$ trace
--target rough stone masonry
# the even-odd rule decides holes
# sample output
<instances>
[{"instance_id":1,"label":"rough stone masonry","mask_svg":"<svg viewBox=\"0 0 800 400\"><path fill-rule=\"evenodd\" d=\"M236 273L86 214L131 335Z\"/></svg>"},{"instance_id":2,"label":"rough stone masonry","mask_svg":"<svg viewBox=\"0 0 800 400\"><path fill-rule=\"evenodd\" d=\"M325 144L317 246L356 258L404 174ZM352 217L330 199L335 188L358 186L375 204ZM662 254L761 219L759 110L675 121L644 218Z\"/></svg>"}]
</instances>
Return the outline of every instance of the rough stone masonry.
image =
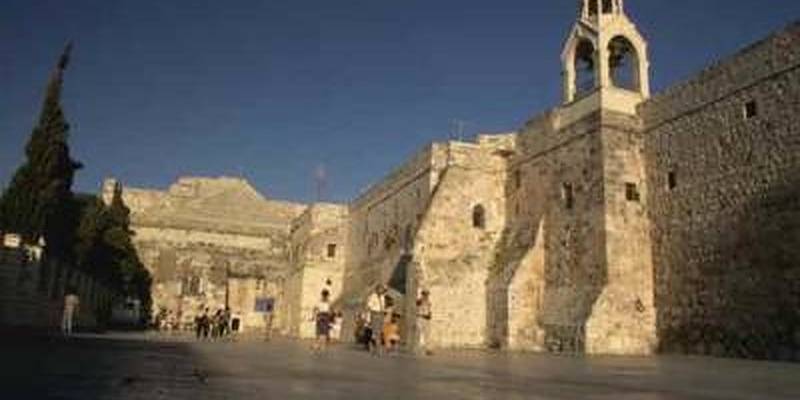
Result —
<instances>
[{"instance_id":1,"label":"rough stone masonry","mask_svg":"<svg viewBox=\"0 0 800 400\"><path fill-rule=\"evenodd\" d=\"M388 284L402 314L404 345L415 348L415 298L422 288L430 290L433 310L432 347L491 347L539 351L647 355L659 351L794 360L800 359L800 42L800 24L794 24L676 86L651 96L647 43L625 13L623 0L584 0L562 52L564 103L535 117L514 132L478 136L473 142L449 141L428 146L348 204L299 204L266 200L241 179L182 178L166 192L125 188L124 200L131 207L138 251L155 278L154 306L177 310L187 325L200 308L231 305L247 329L260 327L264 318L254 309L258 298L275 300L275 328L294 337L311 336L311 309L323 287L332 290L338 309L345 311L344 338L349 341L355 318L375 284Z\"/></svg>"}]
</instances>

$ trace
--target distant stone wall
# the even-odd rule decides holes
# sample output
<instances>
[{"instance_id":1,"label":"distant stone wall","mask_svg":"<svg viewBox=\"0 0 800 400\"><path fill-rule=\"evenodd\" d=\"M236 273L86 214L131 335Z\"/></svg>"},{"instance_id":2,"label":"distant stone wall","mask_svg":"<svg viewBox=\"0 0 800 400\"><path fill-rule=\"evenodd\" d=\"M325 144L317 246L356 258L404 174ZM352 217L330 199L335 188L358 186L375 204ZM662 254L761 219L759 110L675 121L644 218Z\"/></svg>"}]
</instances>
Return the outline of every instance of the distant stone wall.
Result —
<instances>
[{"instance_id":1,"label":"distant stone wall","mask_svg":"<svg viewBox=\"0 0 800 400\"><path fill-rule=\"evenodd\" d=\"M199 232L184 232L170 229L138 228L134 226L135 233L134 242L140 258L153 276L153 312L165 308L173 312L186 328L192 324L195 316L205 308L213 312L225 307L227 300L232 312L242 320L244 329L260 329L264 323L264 317L255 312L255 300L260 297L270 297L276 300L276 304L282 304L281 292L289 263L284 251L273 251L270 245L274 239L225 235L217 240L215 235ZM285 329L283 321L280 317L273 321L274 328L279 331Z\"/></svg>"},{"instance_id":2,"label":"distant stone wall","mask_svg":"<svg viewBox=\"0 0 800 400\"><path fill-rule=\"evenodd\" d=\"M646 125L645 154L655 267L655 295L658 314L658 330L662 351L778 359L800 358L800 192L800 25L795 25L702 72L695 78L669 89L643 105L640 110Z\"/></svg>"},{"instance_id":3,"label":"distant stone wall","mask_svg":"<svg viewBox=\"0 0 800 400\"><path fill-rule=\"evenodd\" d=\"M207 308L211 314L228 305L243 330L262 330L266 321L264 314L255 308L258 299L272 299L276 307L273 314L272 327L277 332L288 333L290 329L287 293L291 262L290 225L305 209L306 205L265 199L244 180L237 178L181 178L165 192L127 188L122 189L123 201L130 207L134 241L139 257L153 276L153 313L165 309L171 311L185 329L191 327L197 314ZM110 180L104 185L104 200L111 201L108 193L112 193L116 181Z\"/></svg>"}]
</instances>

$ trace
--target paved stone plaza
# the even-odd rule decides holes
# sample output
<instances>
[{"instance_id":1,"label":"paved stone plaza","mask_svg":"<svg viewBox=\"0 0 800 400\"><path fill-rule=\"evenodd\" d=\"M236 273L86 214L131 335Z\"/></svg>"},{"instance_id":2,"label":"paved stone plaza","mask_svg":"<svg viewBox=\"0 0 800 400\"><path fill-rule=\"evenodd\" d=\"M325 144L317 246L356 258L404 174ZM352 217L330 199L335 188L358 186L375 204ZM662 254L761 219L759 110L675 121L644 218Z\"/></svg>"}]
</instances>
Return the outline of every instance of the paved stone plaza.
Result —
<instances>
[{"instance_id":1,"label":"paved stone plaza","mask_svg":"<svg viewBox=\"0 0 800 400\"><path fill-rule=\"evenodd\" d=\"M303 343L282 341L267 343L245 340L233 343L197 343L186 339L137 334L116 334L100 336L83 336L68 340L44 338L6 340L0 345L4 360L0 374L4 398L9 399L274 399L579 399L636 399L655 400L678 399L800 399L800 365L705 358L664 357L660 358L578 358L523 354L478 352L439 353L433 357L420 359L405 355L377 358L348 347L335 348L322 355L313 355Z\"/></svg>"}]
</instances>

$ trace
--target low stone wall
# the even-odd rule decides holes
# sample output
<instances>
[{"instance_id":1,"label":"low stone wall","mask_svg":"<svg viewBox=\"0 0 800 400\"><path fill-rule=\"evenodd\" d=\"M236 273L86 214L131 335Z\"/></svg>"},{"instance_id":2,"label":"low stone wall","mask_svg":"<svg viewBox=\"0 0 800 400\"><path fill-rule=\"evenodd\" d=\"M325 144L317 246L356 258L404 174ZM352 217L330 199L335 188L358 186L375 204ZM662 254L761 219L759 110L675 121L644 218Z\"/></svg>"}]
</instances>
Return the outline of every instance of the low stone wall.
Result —
<instances>
[{"instance_id":1,"label":"low stone wall","mask_svg":"<svg viewBox=\"0 0 800 400\"><path fill-rule=\"evenodd\" d=\"M27 250L20 248L4 248L0 249L0 327L14 329L31 329L37 331L59 331L63 307L63 298L65 290L70 287L75 288L81 301L76 323L78 330L92 330L98 327L97 311L103 306L108 310L113 299L110 291L96 283L88 275L65 266L52 262L46 264L32 256Z\"/></svg>"}]
</instances>

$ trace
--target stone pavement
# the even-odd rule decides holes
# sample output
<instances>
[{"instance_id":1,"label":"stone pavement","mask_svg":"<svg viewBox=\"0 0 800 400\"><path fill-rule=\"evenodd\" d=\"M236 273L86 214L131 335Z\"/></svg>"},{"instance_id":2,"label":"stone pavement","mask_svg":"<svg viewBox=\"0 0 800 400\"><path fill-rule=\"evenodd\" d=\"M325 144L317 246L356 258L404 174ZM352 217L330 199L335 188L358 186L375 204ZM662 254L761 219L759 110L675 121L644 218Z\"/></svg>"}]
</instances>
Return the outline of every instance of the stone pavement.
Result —
<instances>
[{"instance_id":1,"label":"stone pavement","mask_svg":"<svg viewBox=\"0 0 800 400\"><path fill-rule=\"evenodd\" d=\"M198 343L188 339L139 334L113 334L101 336L81 336L66 340L59 338L6 338L0 346L3 361L0 370L2 399L308 399L638 399L649 400L690 399L800 399L800 365L705 358L670 357L650 358L576 358L541 355L476 352L449 352L422 359L404 355L377 358L345 346L334 348L321 355L312 354L304 343L279 340L268 343L243 340L238 342Z\"/></svg>"}]
</instances>

